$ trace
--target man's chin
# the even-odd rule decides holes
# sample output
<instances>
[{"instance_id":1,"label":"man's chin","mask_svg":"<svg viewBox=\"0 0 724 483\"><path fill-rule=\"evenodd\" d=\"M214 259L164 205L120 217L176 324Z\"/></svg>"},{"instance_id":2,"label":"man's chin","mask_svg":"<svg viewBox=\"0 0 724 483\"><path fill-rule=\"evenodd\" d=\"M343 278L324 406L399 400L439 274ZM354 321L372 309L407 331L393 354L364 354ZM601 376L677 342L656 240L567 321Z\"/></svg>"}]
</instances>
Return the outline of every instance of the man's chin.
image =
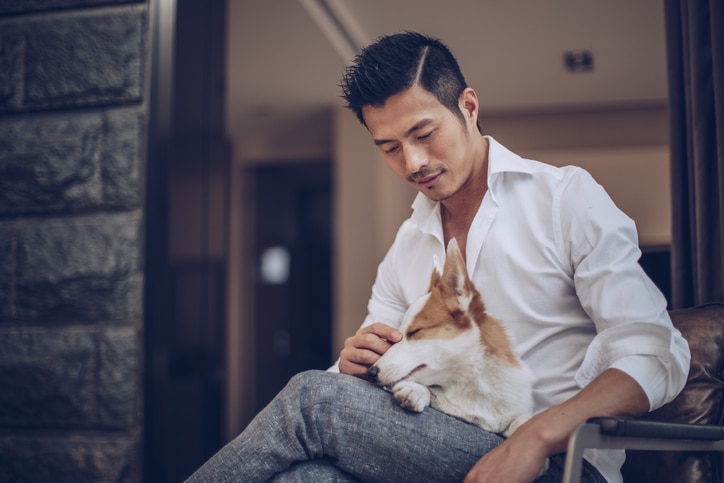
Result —
<instances>
[{"instance_id":1,"label":"man's chin","mask_svg":"<svg viewBox=\"0 0 724 483\"><path fill-rule=\"evenodd\" d=\"M432 188L422 188L417 190L424 195L432 201L441 202L448 200L452 195L452 193L442 192L438 189Z\"/></svg>"}]
</instances>

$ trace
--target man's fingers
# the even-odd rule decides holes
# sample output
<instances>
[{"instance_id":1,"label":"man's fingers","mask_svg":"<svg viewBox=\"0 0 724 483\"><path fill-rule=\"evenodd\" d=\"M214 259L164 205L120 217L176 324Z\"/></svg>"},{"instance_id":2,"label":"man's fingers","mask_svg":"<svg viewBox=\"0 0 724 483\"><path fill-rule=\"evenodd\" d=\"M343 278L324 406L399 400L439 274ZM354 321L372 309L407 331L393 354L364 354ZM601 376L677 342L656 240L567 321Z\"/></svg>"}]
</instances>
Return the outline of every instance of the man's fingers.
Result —
<instances>
[{"instance_id":1,"label":"man's fingers","mask_svg":"<svg viewBox=\"0 0 724 483\"><path fill-rule=\"evenodd\" d=\"M349 363L366 367L373 365L386 350L390 347L390 343L373 334L368 333L366 334L360 334L350 338L345 342L345 346L340 355L341 361L345 361Z\"/></svg>"},{"instance_id":2,"label":"man's fingers","mask_svg":"<svg viewBox=\"0 0 724 483\"><path fill-rule=\"evenodd\" d=\"M388 325L379 322L370 325L366 327L360 329L357 333L357 335L366 333L370 333L376 335L380 338L393 343L399 342L402 338L402 334L396 329Z\"/></svg>"},{"instance_id":3,"label":"man's fingers","mask_svg":"<svg viewBox=\"0 0 724 483\"><path fill-rule=\"evenodd\" d=\"M380 323L376 323L359 330L355 335L347 340L345 345L353 350L350 355L350 359L355 362L367 365L371 365L395 343L401 339L401 334L395 329L385 324Z\"/></svg>"},{"instance_id":4,"label":"man's fingers","mask_svg":"<svg viewBox=\"0 0 724 483\"><path fill-rule=\"evenodd\" d=\"M380 323L376 323L369 326L364 327L358 330L356 334L345 341L344 347L340 354L340 362L339 366L340 372L365 378L368 368L376 362L379 357L387 351L392 344L401 340L402 336L399 331L385 324Z\"/></svg>"},{"instance_id":5,"label":"man's fingers","mask_svg":"<svg viewBox=\"0 0 724 483\"><path fill-rule=\"evenodd\" d=\"M362 378L366 378L367 374L368 366L364 365L356 364L346 360L341 359L339 365L340 373L358 377Z\"/></svg>"}]
</instances>

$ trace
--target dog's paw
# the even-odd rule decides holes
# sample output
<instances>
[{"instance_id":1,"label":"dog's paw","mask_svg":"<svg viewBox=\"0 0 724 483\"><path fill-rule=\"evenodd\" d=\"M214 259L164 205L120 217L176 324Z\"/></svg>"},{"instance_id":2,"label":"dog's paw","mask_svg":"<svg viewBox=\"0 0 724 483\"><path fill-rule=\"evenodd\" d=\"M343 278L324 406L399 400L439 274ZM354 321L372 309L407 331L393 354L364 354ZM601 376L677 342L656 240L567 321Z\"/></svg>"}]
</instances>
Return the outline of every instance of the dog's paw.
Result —
<instances>
[{"instance_id":1,"label":"dog's paw","mask_svg":"<svg viewBox=\"0 0 724 483\"><path fill-rule=\"evenodd\" d=\"M401 381L395 385L392 389L395 398L402 407L417 412L422 412L430 403L430 393L427 387L411 381Z\"/></svg>"}]
</instances>

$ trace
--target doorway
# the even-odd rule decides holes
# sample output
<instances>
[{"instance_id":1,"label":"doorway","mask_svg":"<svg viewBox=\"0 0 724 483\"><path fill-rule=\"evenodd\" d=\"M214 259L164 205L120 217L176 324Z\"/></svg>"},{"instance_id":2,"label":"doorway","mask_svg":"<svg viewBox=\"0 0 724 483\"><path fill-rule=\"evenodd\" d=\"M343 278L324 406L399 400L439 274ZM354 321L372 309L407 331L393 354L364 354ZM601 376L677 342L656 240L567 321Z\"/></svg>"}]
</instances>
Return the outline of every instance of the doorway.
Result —
<instances>
[{"instance_id":1,"label":"doorway","mask_svg":"<svg viewBox=\"0 0 724 483\"><path fill-rule=\"evenodd\" d=\"M308 369L326 369L331 363L331 259L332 233L331 162L325 161L316 163L264 165L251 168L249 174L253 184L252 233L254 311L255 391L254 412L261 410L295 373Z\"/></svg>"}]
</instances>

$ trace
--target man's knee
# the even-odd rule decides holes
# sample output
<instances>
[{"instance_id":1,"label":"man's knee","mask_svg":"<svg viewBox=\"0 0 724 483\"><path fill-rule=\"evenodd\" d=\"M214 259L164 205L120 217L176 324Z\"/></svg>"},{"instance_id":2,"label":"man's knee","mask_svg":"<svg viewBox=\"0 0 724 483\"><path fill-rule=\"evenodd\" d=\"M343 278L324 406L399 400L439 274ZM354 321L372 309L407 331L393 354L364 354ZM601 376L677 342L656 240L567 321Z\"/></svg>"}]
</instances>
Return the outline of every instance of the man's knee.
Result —
<instances>
[{"instance_id":1,"label":"man's knee","mask_svg":"<svg viewBox=\"0 0 724 483\"><path fill-rule=\"evenodd\" d=\"M288 386L296 388L313 387L321 384L325 381L329 379L329 376L335 374L327 371L312 369L314 370L308 370L298 373L291 377L287 385Z\"/></svg>"},{"instance_id":2,"label":"man's knee","mask_svg":"<svg viewBox=\"0 0 724 483\"><path fill-rule=\"evenodd\" d=\"M307 406L328 403L335 403L347 399L358 397L361 393L369 391L380 391L376 387L365 381L355 377L342 374L318 370L309 370L297 374L292 377L282 393L287 393L286 397L292 396L298 399L302 405Z\"/></svg>"}]
</instances>

